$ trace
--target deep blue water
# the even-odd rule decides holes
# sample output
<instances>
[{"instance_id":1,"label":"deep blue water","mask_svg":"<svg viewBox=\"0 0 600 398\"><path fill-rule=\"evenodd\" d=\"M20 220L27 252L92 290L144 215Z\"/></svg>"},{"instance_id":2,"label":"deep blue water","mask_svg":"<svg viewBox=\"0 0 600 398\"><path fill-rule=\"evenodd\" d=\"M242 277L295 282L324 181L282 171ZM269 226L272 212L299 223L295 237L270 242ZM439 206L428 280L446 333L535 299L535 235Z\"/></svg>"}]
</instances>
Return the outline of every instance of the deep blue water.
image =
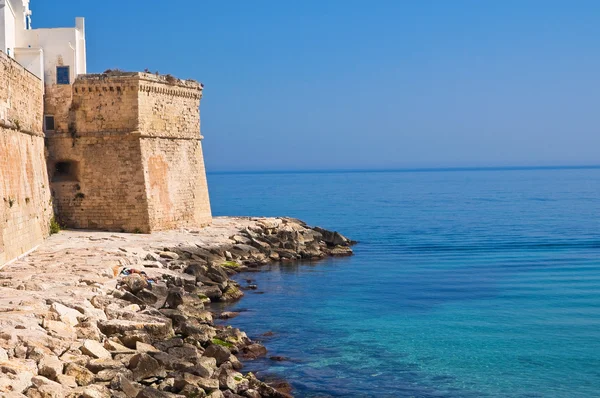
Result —
<instances>
[{"instance_id":1,"label":"deep blue water","mask_svg":"<svg viewBox=\"0 0 600 398\"><path fill-rule=\"evenodd\" d=\"M249 310L229 322L255 338L270 330L276 335L264 340L270 354L290 357L290 362L263 360L249 364L247 368L281 376L291 382L298 397L600 397L600 169L550 170L240 174L209 174L209 181L214 215L286 215L341 232L360 242L351 258L326 260L315 264L273 266L259 273L247 274L243 278L254 278L262 294L249 293L235 307Z\"/></svg>"}]
</instances>

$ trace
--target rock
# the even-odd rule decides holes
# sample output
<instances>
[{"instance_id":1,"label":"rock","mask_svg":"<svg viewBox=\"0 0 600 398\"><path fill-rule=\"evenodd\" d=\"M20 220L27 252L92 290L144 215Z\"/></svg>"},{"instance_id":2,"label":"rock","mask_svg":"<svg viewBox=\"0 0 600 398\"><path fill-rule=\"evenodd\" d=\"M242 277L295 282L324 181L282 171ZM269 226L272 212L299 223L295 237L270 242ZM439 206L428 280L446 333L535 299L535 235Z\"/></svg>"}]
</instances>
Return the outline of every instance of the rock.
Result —
<instances>
[{"instance_id":1,"label":"rock","mask_svg":"<svg viewBox=\"0 0 600 398\"><path fill-rule=\"evenodd\" d=\"M191 275L192 275L197 278L197 277L206 275L208 267L204 264L198 263L191 263L185 268L184 273Z\"/></svg>"},{"instance_id":2,"label":"rock","mask_svg":"<svg viewBox=\"0 0 600 398\"><path fill-rule=\"evenodd\" d=\"M215 337L216 333L215 329L208 325L204 324L200 324L196 319L190 319L184 323L181 328L181 334L187 338L190 338L204 345L210 341Z\"/></svg>"},{"instance_id":3,"label":"rock","mask_svg":"<svg viewBox=\"0 0 600 398\"><path fill-rule=\"evenodd\" d=\"M236 370L240 370L243 368L243 364L238 359L235 355L232 354L229 359L229 361L231 364L233 369Z\"/></svg>"},{"instance_id":4,"label":"rock","mask_svg":"<svg viewBox=\"0 0 600 398\"><path fill-rule=\"evenodd\" d=\"M136 320L122 320L116 319L105 321L99 321L98 325L101 331L108 336L119 334L124 335L128 332L137 331L144 331L157 340L166 339L172 336L173 332L170 320L147 316L141 317L141 316Z\"/></svg>"},{"instance_id":5,"label":"rock","mask_svg":"<svg viewBox=\"0 0 600 398\"><path fill-rule=\"evenodd\" d=\"M183 395L187 397L203 398L207 397L206 392L201 388L197 386L191 384L187 384L184 388L179 391L179 394Z\"/></svg>"},{"instance_id":6,"label":"rock","mask_svg":"<svg viewBox=\"0 0 600 398\"><path fill-rule=\"evenodd\" d=\"M189 361L185 359L178 358L174 356L164 352L159 352L152 355L154 359L156 359L160 364L162 366L167 370L183 370L188 368L192 368L194 366L193 362Z\"/></svg>"},{"instance_id":7,"label":"rock","mask_svg":"<svg viewBox=\"0 0 600 398\"><path fill-rule=\"evenodd\" d=\"M153 353L160 352L160 350L149 344L141 342L137 341L139 342L136 342L136 351L144 353Z\"/></svg>"},{"instance_id":8,"label":"rock","mask_svg":"<svg viewBox=\"0 0 600 398\"><path fill-rule=\"evenodd\" d=\"M322 235L322 240L330 246L338 246L336 245L346 246L352 242L337 232L329 231L319 227L316 227L312 229Z\"/></svg>"},{"instance_id":9,"label":"rock","mask_svg":"<svg viewBox=\"0 0 600 398\"><path fill-rule=\"evenodd\" d=\"M143 388L141 385L128 379L124 375L120 375L111 381L110 385L112 389L119 390L126 394L127 397L132 398L137 397L140 392Z\"/></svg>"},{"instance_id":10,"label":"rock","mask_svg":"<svg viewBox=\"0 0 600 398\"><path fill-rule=\"evenodd\" d=\"M181 390L188 385L198 386L204 390L219 390L219 381L214 379L210 379L198 376L193 375L188 373L185 373L179 377L175 378L174 386L177 390Z\"/></svg>"},{"instance_id":11,"label":"rock","mask_svg":"<svg viewBox=\"0 0 600 398\"><path fill-rule=\"evenodd\" d=\"M220 390L216 390L212 392L207 396L210 398L226 398Z\"/></svg>"},{"instance_id":12,"label":"rock","mask_svg":"<svg viewBox=\"0 0 600 398\"><path fill-rule=\"evenodd\" d=\"M94 374L87 369L82 366L78 365L74 363L68 363L65 368L64 373L65 375L74 377L78 386L86 386L94 382L95 377Z\"/></svg>"},{"instance_id":13,"label":"rock","mask_svg":"<svg viewBox=\"0 0 600 398\"><path fill-rule=\"evenodd\" d=\"M117 369L106 369L101 371L97 373L95 378L97 382L109 382L119 376L124 376L129 378L133 378L132 373L130 370L123 368Z\"/></svg>"},{"instance_id":14,"label":"rock","mask_svg":"<svg viewBox=\"0 0 600 398\"><path fill-rule=\"evenodd\" d=\"M135 349L137 342L149 343L153 340L150 335L144 331L140 331L134 330L136 331L131 331L125 332L125 334L120 337L121 342L127 347Z\"/></svg>"},{"instance_id":15,"label":"rock","mask_svg":"<svg viewBox=\"0 0 600 398\"><path fill-rule=\"evenodd\" d=\"M76 326L79 322L79 318L83 316L82 313L72 308L66 306L56 302L50 306L50 311L57 314L62 322L71 326Z\"/></svg>"},{"instance_id":16,"label":"rock","mask_svg":"<svg viewBox=\"0 0 600 398\"><path fill-rule=\"evenodd\" d=\"M168 291L165 304L168 308L175 309L180 305L183 304L183 297L185 292L184 289L177 287L173 287L168 290Z\"/></svg>"},{"instance_id":17,"label":"rock","mask_svg":"<svg viewBox=\"0 0 600 398\"><path fill-rule=\"evenodd\" d=\"M132 274L128 275L121 279L121 281L128 289L131 293L136 294L149 286L146 277L140 274Z\"/></svg>"},{"instance_id":18,"label":"rock","mask_svg":"<svg viewBox=\"0 0 600 398\"><path fill-rule=\"evenodd\" d=\"M220 345L215 344L211 344L205 349L203 356L215 358L217 365L218 366L227 361L231 355L231 351L227 348Z\"/></svg>"},{"instance_id":19,"label":"rock","mask_svg":"<svg viewBox=\"0 0 600 398\"><path fill-rule=\"evenodd\" d=\"M163 251L158 253L160 257L169 260L177 260L179 259L179 255L176 253L167 251Z\"/></svg>"},{"instance_id":20,"label":"rock","mask_svg":"<svg viewBox=\"0 0 600 398\"><path fill-rule=\"evenodd\" d=\"M28 391L27 395L28 397L51 398L63 398L65 395L65 391L64 387L60 384L46 378L42 376L36 376L31 379L33 385L37 391Z\"/></svg>"},{"instance_id":21,"label":"rock","mask_svg":"<svg viewBox=\"0 0 600 398\"><path fill-rule=\"evenodd\" d=\"M152 306L157 309L163 308L165 304L168 296L168 287L163 282L159 282L152 285L150 291L156 298L156 302ZM139 293L147 292L145 290ZM141 298L144 299L144 297L142 294Z\"/></svg>"},{"instance_id":22,"label":"rock","mask_svg":"<svg viewBox=\"0 0 600 398\"><path fill-rule=\"evenodd\" d=\"M289 358L282 356L270 356L269 359L273 361L280 362L285 361L289 361Z\"/></svg>"},{"instance_id":23,"label":"rock","mask_svg":"<svg viewBox=\"0 0 600 398\"><path fill-rule=\"evenodd\" d=\"M178 358L188 360L194 362L198 361L202 357L202 353L194 346L190 344L183 344L185 345L171 347L167 349L168 354L172 355Z\"/></svg>"},{"instance_id":24,"label":"rock","mask_svg":"<svg viewBox=\"0 0 600 398\"><path fill-rule=\"evenodd\" d=\"M80 349L81 349L82 353L94 358L99 358L112 359L111 353L103 347L103 346L100 342L92 340L85 340L83 344Z\"/></svg>"},{"instance_id":25,"label":"rock","mask_svg":"<svg viewBox=\"0 0 600 398\"><path fill-rule=\"evenodd\" d=\"M84 366L88 363L90 358L88 356L84 356L79 350L74 350L76 351L71 351L67 352L60 356L61 361L66 364L67 363L74 363L79 365Z\"/></svg>"},{"instance_id":26,"label":"rock","mask_svg":"<svg viewBox=\"0 0 600 398\"><path fill-rule=\"evenodd\" d=\"M114 290L112 293L114 297L118 298L122 300L128 301L134 304L141 305L145 305L144 301L139 298L132 293L128 291L126 291Z\"/></svg>"},{"instance_id":27,"label":"rock","mask_svg":"<svg viewBox=\"0 0 600 398\"><path fill-rule=\"evenodd\" d=\"M240 313L238 312L231 312L225 311L227 312L223 312L219 315L219 319L231 319L236 317L240 315Z\"/></svg>"},{"instance_id":28,"label":"rock","mask_svg":"<svg viewBox=\"0 0 600 398\"><path fill-rule=\"evenodd\" d=\"M223 292L219 288L218 286L203 286L198 289L198 293L203 295L207 297L212 301L217 301L223 296Z\"/></svg>"},{"instance_id":29,"label":"rock","mask_svg":"<svg viewBox=\"0 0 600 398\"><path fill-rule=\"evenodd\" d=\"M136 398L185 398L185 396L171 393L165 391L161 391L157 389L151 387L147 387L142 390L139 393Z\"/></svg>"},{"instance_id":30,"label":"rock","mask_svg":"<svg viewBox=\"0 0 600 398\"><path fill-rule=\"evenodd\" d=\"M49 355L40 359L38 363L38 371L39 375L43 376L51 380L56 380L58 375L62 375L64 366L62 361L58 357L54 355Z\"/></svg>"},{"instance_id":31,"label":"rock","mask_svg":"<svg viewBox=\"0 0 600 398\"><path fill-rule=\"evenodd\" d=\"M135 351L135 350L129 348L123 345L111 340L106 340L104 343L104 348L105 348L113 353L131 353Z\"/></svg>"},{"instance_id":32,"label":"rock","mask_svg":"<svg viewBox=\"0 0 600 398\"><path fill-rule=\"evenodd\" d=\"M155 305L158 301L158 296L151 291L147 289L142 289L141 291L137 292L136 296L140 299L146 304L151 306L155 306ZM163 306L158 306L158 308L162 307Z\"/></svg>"},{"instance_id":33,"label":"rock","mask_svg":"<svg viewBox=\"0 0 600 398\"><path fill-rule=\"evenodd\" d=\"M222 283L227 281L228 280L228 276L224 269L223 268L219 266L210 266L207 271L206 276L210 279L218 283Z\"/></svg>"},{"instance_id":34,"label":"rock","mask_svg":"<svg viewBox=\"0 0 600 398\"><path fill-rule=\"evenodd\" d=\"M105 386L99 385L93 385L85 388L81 393L81 398L111 398L111 394L109 390Z\"/></svg>"},{"instance_id":35,"label":"rock","mask_svg":"<svg viewBox=\"0 0 600 398\"><path fill-rule=\"evenodd\" d=\"M220 301L228 302L232 301L236 301L240 299L244 294L238 287L233 285L229 285L225 291L224 291Z\"/></svg>"},{"instance_id":36,"label":"rock","mask_svg":"<svg viewBox=\"0 0 600 398\"><path fill-rule=\"evenodd\" d=\"M218 377L219 383L220 388L224 390L228 389L235 393L239 393L241 389L242 390L248 390L248 381L244 379L242 374L236 371L230 369L222 368L220 372Z\"/></svg>"},{"instance_id":37,"label":"rock","mask_svg":"<svg viewBox=\"0 0 600 398\"><path fill-rule=\"evenodd\" d=\"M242 236L238 235L235 235L229 238L238 244L250 244L251 240L249 238Z\"/></svg>"},{"instance_id":38,"label":"rock","mask_svg":"<svg viewBox=\"0 0 600 398\"><path fill-rule=\"evenodd\" d=\"M148 252L144 258L145 261L160 261L160 256L154 253Z\"/></svg>"},{"instance_id":39,"label":"rock","mask_svg":"<svg viewBox=\"0 0 600 398\"><path fill-rule=\"evenodd\" d=\"M77 336L75 329L70 325L63 322L45 319L41 325L47 330L49 334L55 337L65 340L76 340Z\"/></svg>"},{"instance_id":40,"label":"rock","mask_svg":"<svg viewBox=\"0 0 600 398\"><path fill-rule=\"evenodd\" d=\"M236 346L245 346L251 344L251 340L247 337L246 333L237 328L229 326L228 327L218 330L218 335L217 337L221 340L225 341Z\"/></svg>"},{"instance_id":41,"label":"rock","mask_svg":"<svg viewBox=\"0 0 600 398\"><path fill-rule=\"evenodd\" d=\"M62 385L67 388L77 388L77 383L75 377L62 374L60 374L56 376L56 381Z\"/></svg>"},{"instance_id":42,"label":"rock","mask_svg":"<svg viewBox=\"0 0 600 398\"><path fill-rule=\"evenodd\" d=\"M335 246L335 247L331 249L328 251L329 255L334 256L349 256L353 254L353 252L351 248L344 246Z\"/></svg>"},{"instance_id":43,"label":"rock","mask_svg":"<svg viewBox=\"0 0 600 398\"><path fill-rule=\"evenodd\" d=\"M208 378L212 378L217 368L217 363L215 358L209 357L201 357L196 361L190 367L184 368L185 372L193 374L201 377Z\"/></svg>"},{"instance_id":44,"label":"rock","mask_svg":"<svg viewBox=\"0 0 600 398\"><path fill-rule=\"evenodd\" d=\"M100 340L101 336L101 332L97 326L97 320L93 320L85 319L79 323L76 327L77 338L81 339Z\"/></svg>"},{"instance_id":45,"label":"rock","mask_svg":"<svg viewBox=\"0 0 600 398\"><path fill-rule=\"evenodd\" d=\"M151 377L166 377L166 370L162 367L158 361L149 355L144 353L140 353L133 356L129 363L129 368L133 373L133 380L139 381Z\"/></svg>"},{"instance_id":46,"label":"rock","mask_svg":"<svg viewBox=\"0 0 600 398\"><path fill-rule=\"evenodd\" d=\"M244 396L248 398L261 398L261 397L260 393L256 390L252 389L249 389L244 392Z\"/></svg>"},{"instance_id":47,"label":"rock","mask_svg":"<svg viewBox=\"0 0 600 398\"><path fill-rule=\"evenodd\" d=\"M7 351L3 348L0 347L0 362L4 361L8 361L8 355Z\"/></svg>"},{"instance_id":48,"label":"rock","mask_svg":"<svg viewBox=\"0 0 600 398\"><path fill-rule=\"evenodd\" d=\"M123 363L117 360L105 358L98 359L94 359L89 361L86 367L95 374L103 370L112 369L119 369L123 367Z\"/></svg>"},{"instance_id":49,"label":"rock","mask_svg":"<svg viewBox=\"0 0 600 398\"><path fill-rule=\"evenodd\" d=\"M241 351L244 358L251 360L253 360L266 355L267 351L265 347L260 344L256 343L243 347Z\"/></svg>"}]
</instances>

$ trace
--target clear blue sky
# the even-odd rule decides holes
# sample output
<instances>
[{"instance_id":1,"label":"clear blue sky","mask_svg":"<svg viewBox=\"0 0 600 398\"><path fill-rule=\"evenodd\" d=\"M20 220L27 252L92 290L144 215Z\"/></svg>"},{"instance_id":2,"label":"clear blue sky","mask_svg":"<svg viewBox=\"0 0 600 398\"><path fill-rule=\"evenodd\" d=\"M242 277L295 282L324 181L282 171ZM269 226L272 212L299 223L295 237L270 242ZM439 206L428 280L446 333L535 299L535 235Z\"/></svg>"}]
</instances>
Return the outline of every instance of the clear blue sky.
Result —
<instances>
[{"instance_id":1,"label":"clear blue sky","mask_svg":"<svg viewBox=\"0 0 600 398\"><path fill-rule=\"evenodd\" d=\"M158 71L204 82L205 90L201 108L206 162L208 171L489 166L517 165L600 164L600 0L510 0L494 1L466 0L289 0L224 1L58 0L32 0L33 27L72 26L76 15L87 17L88 71L101 72L109 68Z\"/></svg>"}]
</instances>

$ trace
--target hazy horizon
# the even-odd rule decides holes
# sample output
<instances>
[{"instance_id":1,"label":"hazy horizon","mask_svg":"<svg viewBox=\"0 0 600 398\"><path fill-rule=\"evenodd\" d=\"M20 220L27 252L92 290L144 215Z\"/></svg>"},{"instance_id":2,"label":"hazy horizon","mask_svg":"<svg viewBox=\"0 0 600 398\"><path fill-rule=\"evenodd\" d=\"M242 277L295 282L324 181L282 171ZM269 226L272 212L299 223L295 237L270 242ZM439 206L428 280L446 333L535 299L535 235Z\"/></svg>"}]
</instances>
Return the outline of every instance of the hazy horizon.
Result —
<instances>
[{"instance_id":1,"label":"hazy horizon","mask_svg":"<svg viewBox=\"0 0 600 398\"><path fill-rule=\"evenodd\" d=\"M50 2L32 1L33 27L73 26L75 16L86 16L88 67L90 73L113 69L158 71L204 82L205 90L201 108L204 153L208 171L441 168L474 167L582 166L599 164L600 88L600 1L533 1L478 2L474 0L404 2L383 0L373 3L365 1L241 2L178 2L176 7L153 7L139 0L92 2L65 0Z\"/></svg>"}]
</instances>

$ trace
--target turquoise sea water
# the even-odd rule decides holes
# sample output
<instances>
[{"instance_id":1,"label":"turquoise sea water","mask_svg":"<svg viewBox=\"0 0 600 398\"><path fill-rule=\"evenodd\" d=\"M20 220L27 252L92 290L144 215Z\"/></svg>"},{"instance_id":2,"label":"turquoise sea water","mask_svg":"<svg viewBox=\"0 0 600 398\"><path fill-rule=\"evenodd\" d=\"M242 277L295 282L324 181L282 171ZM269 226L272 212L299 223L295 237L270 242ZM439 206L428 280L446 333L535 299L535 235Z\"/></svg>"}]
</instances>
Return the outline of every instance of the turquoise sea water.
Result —
<instances>
[{"instance_id":1,"label":"turquoise sea water","mask_svg":"<svg viewBox=\"0 0 600 398\"><path fill-rule=\"evenodd\" d=\"M274 266L239 278L253 278L263 294L248 293L234 308L248 310L229 322L259 339L261 334L273 330L274 337L263 339L271 355L288 356L290 362L276 362L266 359L247 364L247 369L287 378L301 397L600 397L600 169L558 169L544 170L243 174L209 174L214 215L286 215L341 232L359 241L352 258L332 259L312 264Z\"/></svg>"}]
</instances>

